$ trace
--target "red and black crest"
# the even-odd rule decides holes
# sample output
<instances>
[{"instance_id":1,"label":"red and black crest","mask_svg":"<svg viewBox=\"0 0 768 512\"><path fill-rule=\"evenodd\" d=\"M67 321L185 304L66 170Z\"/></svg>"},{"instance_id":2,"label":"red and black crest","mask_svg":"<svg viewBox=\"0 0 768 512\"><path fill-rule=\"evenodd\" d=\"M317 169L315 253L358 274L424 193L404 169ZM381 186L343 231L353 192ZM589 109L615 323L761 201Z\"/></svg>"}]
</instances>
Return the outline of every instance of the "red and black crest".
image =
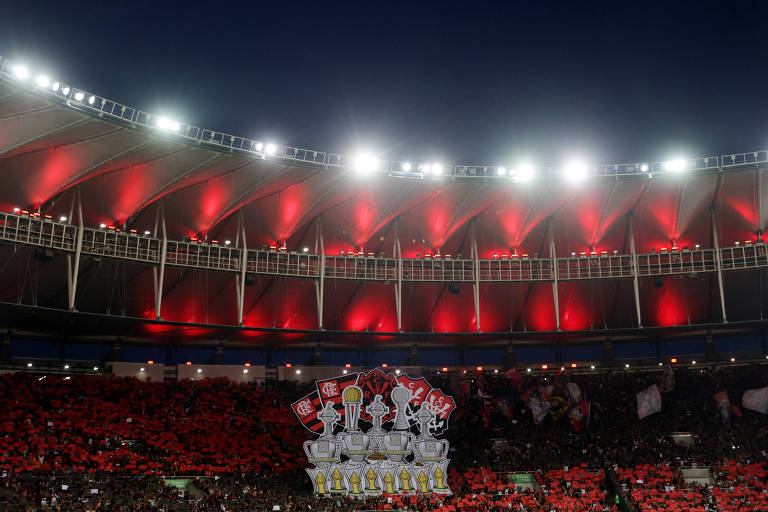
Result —
<instances>
[{"instance_id":1,"label":"red and black crest","mask_svg":"<svg viewBox=\"0 0 768 512\"><path fill-rule=\"evenodd\" d=\"M315 391L293 403L292 408L299 419L305 427L312 432L317 433L321 433L323 429L323 424L318 417L318 414L322 409L320 397L317 391Z\"/></svg>"},{"instance_id":2,"label":"red and black crest","mask_svg":"<svg viewBox=\"0 0 768 512\"><path fill-rule=\"evenodd\" d=\"M333 406L341 415L343 421L345 414L342 396L344 389L356 383L358 374L354 373L339 377L317 381L316 386L322 402L323 407L327 401L333 402Z\"/></svg>"},{"instance_id":3,"label":"red and black crest","mask_svg":"<svg viewBox=\"0 0 768 512\"><path fill-rule=\"evenodd\" d=\"M421 406L426 397L432 389L429 383L423 377L413 378L403 374L397 377L397 382L411 391L411 397L409 403L414 406Z\"/></svg>"},{"instance_id":4,"label":"red and black crest","mask_svg":"<svg viewBox=\"0 0 768 512\"><path fill-rule=\"evenodd\" d=\"M390 408L389 413L382 417L382 421L388 421L395 417L396 409L395 404L391 401L390 394L393 389L397 387L398 383L394 375L385 373L376 368L365 374L360 374L357 381L357 385L363 390L363 404L372 404L376 395L381 395L385 404ZM361 413L361 418L369 422L373 420L363 407Z\"/></svg>"}]
</instances>

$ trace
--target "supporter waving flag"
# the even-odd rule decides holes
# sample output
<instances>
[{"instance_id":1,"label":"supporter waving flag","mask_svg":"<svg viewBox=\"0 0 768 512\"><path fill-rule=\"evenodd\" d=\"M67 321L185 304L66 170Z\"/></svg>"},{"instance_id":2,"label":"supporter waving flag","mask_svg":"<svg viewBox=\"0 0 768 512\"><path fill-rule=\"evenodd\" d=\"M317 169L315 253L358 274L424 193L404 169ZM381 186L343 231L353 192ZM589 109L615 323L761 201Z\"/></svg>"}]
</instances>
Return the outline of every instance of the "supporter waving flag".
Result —
<instances>
[{"instance_id":1,"label":"supporter waving flag","mask_svg":"<svg viewBox=\"0 0 768 512\"><path fill-rule=\"evenodd\" d=\"M318 417L318 413L322 410L322 405L320 397L317 391L313 392L298 400L291 405L292 409L304 426L306 428L312 432L319 433L323 430L323 424Z\"/></svg>"},{"instance_id":2,"label":"supporter waving flag","mask_svg":"<svg viewBox=\"0 0 768 512\"><path fill-rule=\"evenodd\" d=\"M571 408L568 412L568 415L573 426L576 431L581 431L588 427L591 411L591 403L588 401L584 401Z\"/></svg>"},{"instance_id":3,"label":"supporter waving flag","mask_svg":"<svg viewBox=\"0 0 768 512\"><path fill-rule=\"evenodd\" d=\"M658 386L655 384L636 394L637 402L637 410L638 418L642 419L650 415L660 412L662 409L662 401L660 392Z\"/></svg>"},{"instance_id":4,"label":"supporter waving flag","mask_svg":"<svg viewBox=\"0 0 768 512\"><path fill-rule=\"evenodd\" d=\"M753 410L762 414L768 413L768 387L764 387L764 388L748 390L744 392L742 399L742 404L745 408Z\"/></svg>"}]
</instances>

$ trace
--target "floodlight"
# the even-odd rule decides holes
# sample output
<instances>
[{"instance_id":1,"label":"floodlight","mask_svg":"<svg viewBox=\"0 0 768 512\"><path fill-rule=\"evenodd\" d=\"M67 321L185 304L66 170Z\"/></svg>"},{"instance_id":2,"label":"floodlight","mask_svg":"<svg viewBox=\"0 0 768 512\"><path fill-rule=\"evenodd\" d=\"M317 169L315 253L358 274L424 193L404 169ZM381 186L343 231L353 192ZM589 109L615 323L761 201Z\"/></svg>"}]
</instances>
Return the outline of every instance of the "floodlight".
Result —
<instances>
[{"instance_id":1,"label":"floodlight","mask_svg":"<svg viewBox=\"0 0 768 512\"><path fill-rule=\"evenodd\" d=\"M301 370L299 369L297 369L296 372L297 375L301 374Z\"/></svg>"},{"instance_id":2,"label":"floodlight","mask_svg":"<svg viewBox=\"0 0 768 512\"><path fill-rule=\"evenodd\" d=\"M421 166L421 169L423 173L427 174L431 172L431 168L430 164L425 164Z\"/></svg>"},{"instance_id":3,"label":"floodlight","mask_svg":"<svg viewBox=\"0 0 768 512\"><path fill-rule=\"evenodd\" d=\"M141 372L143 372L146 370L144 369L146 368L142 367L140 369Z\"/></svg>"},{"instance_id":4,"label":"floodlight","mask_svg":"<svg viewBox=\"0 0 768 512\"><path fill-rule=\"evenodd\" d=\"M534 179L535 175L535 171L532 165L528 163L523 163L517 167L513 174L515 175L516 181L524 183L529 182Z\"/></svg>"},{"instance_id":5,"label":"floodlight","mask_svg":"<svg viewBox=\"0 0 768 512\"><path fill-rule=\"evenodd\" d=\"M202 373L202 369L200 368L198 368L197 371L197 373Z\"/></svg>"},{"instance_id":6,"label":"floodlight","mask_svg":"<svg viewBox=\"0 0 768 512\"><path fill-rule=\"evenodd\" d=\"M506 175L506 169L503 167L499 166L498 168L497 166L497 175L502 176Z\"/></svg>"},{"instance_id":7,"label":"floodlight","mask_svg":"<svg viewBox=\"0 0 768 512\"><path fill-rule=\"evenodd\" d=\"M676 172L683 172L688 166L687 161L683 159L673 159L675 160L665 161L664 166L665 170Z\"/></svg>"},{"instance_id":8,"label":"floodlight","mask_svg":"<svg viewBox=\"0 0 768 512\"><path fill-rule=\"evenodd\" d=\"M404 162L401 167L404 172L409 172L411 169L412 168L410 163L408 162Z\"/></svg>"},{"instance_id":9,"label":"floodlight","mask_svg":"<svg viewBox=\"0 0 768 512\"><path fill-rule=\"evenodd\" d=\"M65 216L61 216L60 219L61 222L65 222L67 221L67 217Z\"/></svg>"},{"instance_id":10,"label":"floodlight","mask_svg":"<svg viewBox=\"0 0 768 512\"><path fill-rule=\"evenodd\" d=\"M640 166L641 172L647 172L649 168L650 167L646 164L643 164Z\"/></svg>"},{"instance_id":11,"label":"floodlight","mask_svg":"<svg viewBox=\"0 0 768 512\"><path fill-rule=\"evenodd\" d=\"M145 230L144 233L145 236L149 236L151 234L149 230Z\"/></svg>"},{"instance_id":12,"label":"floodlight","mask_svg":"<svg viewBox=\"0 0 768 512\"><path fill-rule=\"evenodd\" d=\"M70 368L70 365L69 364L65 364L64 367L65 370Z\"/></svg>"},{"instance_id":13,"label":"floodlight","mask_svg":"<svg viewBox=\"0 0 768 512\"><path fill-rule=\"evenodd\" d=\"M245 369L244 368L243 373L246 374L248 373L248 369Z\"/></svg>"},{"instance_id":14,"label":"floodlight","mask_svg":"<svg viewBox=\"0 0 768 512\"><path fill-rule=\"evenodd\" d=\"M85 95L84 94L84 93L79 91L75 93L75 100L77 101L81 101L83 100Z\"/></svg>"},{"instance_id":15,"label":"floodlight","mask_svg":"<svg viewBox=\"0 0 768 512\"><path fill-rule=\"evenodd\" d=\"M263 143L259 142L255 144L255 150L261 152L264 146Z\"/></svg>"},{"instance_id":16,"label":"floodlight","mask_svg":"<svg viewBox=\"0 0 768 512\"><path fill-rule=\"evenodd\" d=\"M225 245L227 245L227 246L231 244L231 241L229 240L225 240Z\"/></svg>"},{"instance_id":17,"label":"floodlight","mask_svg":"<svg viewBox=\"0 0 768 512\"><path fill-rule=\"evenodd\" d=\"M69 95L70 91L70 87L66 86L62 88L62 94L66 96L67 95Z\"/></svg>"},{"instance_id":18,"label":"floodlight","mask_svg":"<svg viewBox=\"0 0 768 512\"><path fill-rule=\"evenodd\" d=\"M98 371L99 369L99 367L98 366L94 366L93 369L93 371Z\"/></svg>"},{"instance_id":19,"label":"floodlight","mask_svg":"<svg viewBox=\"0 0 768 512\"><path fill-rule=\"evenodd\" d=\"M304 247L303 250L304 253L306 253L310 250L309 249L308 247Z\"/></svg>"},{"instance_id":20,"label":"floodlight","mask_svg":"<svg viewBox=\"0 0 768 512\"><path fill-rule=\"evenodd\" d=\"M47 87L50 83L49 79L46 76L42 75L38 75L36 78L36 84L40 87Z\"/></svg>"},{"instance_id":21,"label":"floodlight","mask_svg":"<svg viewBox=\"0 0 768 512\"><path fill-rule=\"evenodd\" d=\"M366 174L375 171L378 167L379 163L377 158L369 153L360 153L355 157L353 165L354 169L359 172Z\"/></svg>"},{"instance_id":22,"label":"floodlight","mask_svg":"<svg viewBox=\"0 0 768 512\"><path fill-rule=\"evenodd\" d=\"M18 207L14 207L13 210L14 213L18 213L20 212L20 208Z\"/></svg>"},{"instance_id":23,"label":"floodlight","mask_svg":"<svg viewBox=\"0 0 768 512\"><path fill-rule=\"evenodd\" d=\"M267 154L271 155L275 153L277 149L276 145L271 143L267 143L265 147L265 150Z\"/></svg>"},{"instance_id":24,"label":"floodlight","mask_svg":"<svg viewBox=\"0 0 768 512\"><path fill-rule=\"evenodd\" d=\"M16 65L13 70L14 74L18 80L26 80L29 74L29 71L25 66L21 65Z\"/></svg>"},{"instance_id":25,"label":"floodlight","mask_svg":"<svg viewBox=\"0 0 768 512\"><path fill-rule=\"evenodd\" d=\"M106 224L105 223L101 223L100 226L101 229L106 228Z\"/></svg>"},{"instance_id":26,"label":"floodlight","mask_svg":"<svg viewBox=\"0 0 768 512\"><path fill-rule=\"evenodd\" d=\"M28 364L27 362L27 367L32 367L33 365L30 361Z\"/></svg>"},{"instance_id":27,"label":"floodlight","mask_svg":"<svg viewBox=\"0 0 768 512\"><path fill-rule=\"evenodd\" d=\"M162 130L178 131L180 127L179 123L175 121L169 119L165 117L159 117L156 123L158 128Z\"/></svg>"},{"instance_id":28,"label":"floodlight","mask_svg":"<svg viewBox=\"0 0 768 512\"><path fill-rule=\"evenodd\" d=\"M88 99L88 101L89 105L93 105L95 101L95 96L91 95Z\"/></svg>"},{"instance_id":29,"label":"floodlight","mask_svg":"<svg viewBox=\"0 0 768 512\"><path fill-rule=\"evenodd\" d=\"M432 166L432 172L436 175L441 175L443 171L443 167L442 164L438 163L434 163Z\"/></svg>"},{"instance_id":30,"label":"floodlight","mask_svg":"<svg viewBox=\"0 0 768 512\"><path fill-rule=\"evenodd\" d=\"M587 173L587 166L584 162L578 161L572 161L567 164L564 168L564 174L566 178L570 181L577 182L582 180L586 177Z\"/></svg>"},{"instance_id":31,"label":"floodlight","mask_svg":"<svg viewBox=\"0 0 768 512\"><path fill-rule=\"evenodd\" d=\"M56 82L51 85L52 91L56 92L59 90L60 86L59 82Z\"/></svg>"}]
</instances>

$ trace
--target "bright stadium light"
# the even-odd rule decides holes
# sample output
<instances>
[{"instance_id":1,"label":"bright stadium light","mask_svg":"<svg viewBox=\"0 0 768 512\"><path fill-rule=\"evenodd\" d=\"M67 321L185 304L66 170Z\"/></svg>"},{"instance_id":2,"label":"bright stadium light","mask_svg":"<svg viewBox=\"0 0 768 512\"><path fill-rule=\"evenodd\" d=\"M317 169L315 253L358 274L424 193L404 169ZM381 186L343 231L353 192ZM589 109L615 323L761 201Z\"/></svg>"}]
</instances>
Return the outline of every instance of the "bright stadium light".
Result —
<instances>
[{"instance_id":1,"label":"bright stadium light","mask_svg":"<svg viewBox=\"0 0 768 512\"><path fill-rule=\"evenodd\" d=\"M410 172L412 167L410 163L408 162L404 162L401 167L404 172Z\"/></svg>"},{"instance_id":2,"label":"bright stadium light","mask_svg":"<svg viewBox=\"0 0 768 512\"><path fill-rule=\"evenodd\" d=\"M13 210L14 213L18 213L20 212L20 208L18 207L14 207Z\"/></svg>"},{"instance_id":3,"label":"bright stadium light","mask_svg":"<svg viewBox=\"0 0 768 512\"><path fill-rule=\"evenodd\" d=\"M425 164L421 166L421 169L424 174L429 174L431 171L431 165L429 164Z\"/></svg>"},{"instance_id":4,"label":"bright stadium light","mask_svg":"<svg viewBox=\"0 0 768 512\"><path fill-rule=\"evenodd\" d=\"M375 171L378 167L379 163L377 158L369 153L364 152L357 155L354 160L353 165L354 168L357 172L365 174Z\"/></svg>"},{"instance_id":5,"label":"bright stadium light","mask_svg":"<svg viewBox=\"0 0 768 512\"><path fill-rule=\"evenodd\" d=\"M231 241L229 240L225 240L225 245L229 246L231 243Z\"/></svg>"},{"instance_id":6,"label":"bright stadium light","mask_svg":"<svg viewBox=\"0 0 768 512\"><path fill-rule=\"evenodd\" d=\"M497 175L500 176L505 176L506 174L506 170L504 167L500 166L498 167L497 168Z\"/></svg>"},{"instance_id":7,"label":"bright stadium light","mask_svg":"<svg viewBox=\"0 0 768 512\"><path fill-rule=\"evenodd\" d=\"M257 142L255 146L255 150L260 152L262 151L264 146L263 143L259 142Z\"/></svg>"},{"instance_id":8,"label":"bright stadium light","mask_svg":"<svg viewBox=\"0 0 768 512\"><path fill-rule=\"evenodd\" d=\"M26 79L29 75L29 70L23 65L19 64L14 67L13 71L16 78L22 81Z\"/></svg>"},{"instance_id":9,"label":"bright stadium light","mask_svg":"<svg viewBox=\"0 0 768 512\"><path fill-rule=\"evenodd\" d=\"M514 174L516 181L523 183L529 182L534 179L535 175L535 171L533 166L528 163L524 163L519 165L515 171Z\"/></svg>"},{"instance_id":10,"label":"bright stadium light","mask_svg":"<svg viewBox=\"0 0 768 512\"><path fill-rule=\"evenodd\" d=\"M51 88L53 92L57 92L59 90L60 86L59 82L56 82L52 84Z\"/></svg>"},{"instance_id":11,"label":"bright stadium light","mask_svg":"<svg viewBox=\"0 0 768 512\"><path fill-rule=\"evenodd\" d=\"M565 165L564 172L566 179L573 182L577 182L582 180L586 177L587 173L587 166L584 162L578 161L571 161Z\"/></svg>"},{"instance_id":12,"label":"bright stadium light","mask_svg":"<svg viewBox=\"0 0 768 512\"><path fill-rule=\"evenodd\" d=\"M641 172L647 172L649 168L648 164L643 164L640 166Z\"/></svg>"},{"instance_id":13,"label":"bright stadium light","mask_svg":"<svg viewBox=\"0 0 768 512\"><path fill-rule=\"evenodd\" d=\"M277 148L275 144L269 143L265 145L265 152L270 155L274 154L276 152Z\"/></svg>"},{"instance_id":14,"label":"bright stadium light","mask_svg":"<svg viewBox=\"0 0 768 512\"><path fill-rule=\"evenodd\" d=\"M149 236L150 235L150 231L149 230L145 230L144 233L145 236Z\"/></svg>"},{"instance_id":15,"label":"bright stadium light","mask_svg":"<svg viewBox=\"0 0 768 512\"><path fill-rule=\"evenodd\" d=\"M166 117L159 117L156 122L157 127L165 131L178 131L180 128L180 124L177 122Z\"/></svg>"},{"instance_id":16,"label":"bright stadium light","mask_svg":"<svg viewBox=\"0 0 768 512\"><path fill-rule=\"evenodd\" d=\"M40 87L48 87L50 83L49 79L46 76L42 75L38 75L36 78L36 84Z\"/></svg>"},{"instance_id":17,"label":"bright stadium light","mask_svg":"<svg viewBox=\"0 0 768 512\"><path fill-rule=\"evenodd\" d=\"M89 105L93 105L95 101L95 96L91 95L88 99L88 101Z\"/></svg>"},{"instance_id":18,"label":"bright stadium light","mask_svg":"<svg viewBox=\"0 0 768 512\"><path fill-rule=\"evenodd\" d=\"M69 95L71 88L67 86L66 86L62 88L62 94L66 96L67 95Z\"/></svg>"},{"instance_id":19,"label":"bright stadium light","mask_svg":"<svg viewBox=\"0 0 768 512\"><path fill-rule=\"evenodd\" d=\"M104 229L105 228L108 226L104 223L101 223L100 226L100 228Z\"/></svg>"},{"instance_id":20,"label":"bright stadium light","mask_svg":"<svg viewBox=\"0 0 768 512\"><path fill-rule=\"evenodd\" d=\"M436 175L441 175L443 171L443 167L442 164L438 163L434 163L433 165L432 163L432 172Z\"/></svg>"},{"instance_id":21,"label":"bright stadium light","mask_svg":"<svg viewBox=\"0 0 768 512\"><path fill-rule=\"evenodd\" d=\"M85 96L83 92L78 91L78 92L75 93L75 97L74 95L76 101L81 101L83 100Z\"/></svg>"},{"instance_id":22,"label":"bright stadium light","mask_svg":"<svg viewBox=\"0 0 768 512\"><path fill-rule=\"evenodd\" d=\"M310 250L309 249L308 247L304 247L303 250L304 253L306 253Z\"/></svg>"},{"instance_id":23,"label":"bright stadium light","mask_svg":"<svg viewBox=\"0 0 768 512\"><path fill-rule=\"evenodd\" d=\"M65 216L60 216L60 220L61 222L65 222L67 221L67 217Z\"/></svg>"},{"instance_id":24,"label":"bright stadium light","mask_svg":"<svg viewBox=\"0 0 768 512\"><path fill-rule=\"evenodd\" d=\"M64 367L65 370L70 368L70 365L69 364L65 364Z\"/></svg>"},{"instance_id":25,"label":"bright stadium light","mask_svg":"<svg viewBox=\"0 0 768 512\"><path fill-rule=\"evenodd\" d=\"M673 159L664 163L664 170L670 171L678 173L682 172L686 170L688 166L686 160L682 159Z\"/></svg>"}]
</instances>

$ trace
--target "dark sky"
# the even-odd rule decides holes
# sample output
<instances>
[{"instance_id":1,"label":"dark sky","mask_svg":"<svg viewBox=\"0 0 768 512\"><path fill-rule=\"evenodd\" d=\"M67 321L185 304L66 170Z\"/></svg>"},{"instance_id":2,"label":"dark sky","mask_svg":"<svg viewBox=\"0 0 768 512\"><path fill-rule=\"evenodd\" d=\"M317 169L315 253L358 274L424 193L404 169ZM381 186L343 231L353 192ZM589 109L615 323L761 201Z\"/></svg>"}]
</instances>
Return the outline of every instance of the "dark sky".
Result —
<instances>
[{"instance_id":1,"label":"dark sky","mask_svg":"<svg viewBox=\"0 0 768 512\"><path fill-rule=\"evenodd\" d=\"M578 155L599 163L661 159L674 155L698 156L768 148L768 2L484 2L397 3L339 2L223 3L105 2L97 3L58 1L49 3L6 2L0 11L0 54L27 62L31 68L47 70L50 77L151 112L169 114L183 121L231 133L333 152L353 152L363 146L383 153L383 157L461 163L511 164L524 156L539 164L557 164L568 155Z\"/></svg>"}]
</instances>

